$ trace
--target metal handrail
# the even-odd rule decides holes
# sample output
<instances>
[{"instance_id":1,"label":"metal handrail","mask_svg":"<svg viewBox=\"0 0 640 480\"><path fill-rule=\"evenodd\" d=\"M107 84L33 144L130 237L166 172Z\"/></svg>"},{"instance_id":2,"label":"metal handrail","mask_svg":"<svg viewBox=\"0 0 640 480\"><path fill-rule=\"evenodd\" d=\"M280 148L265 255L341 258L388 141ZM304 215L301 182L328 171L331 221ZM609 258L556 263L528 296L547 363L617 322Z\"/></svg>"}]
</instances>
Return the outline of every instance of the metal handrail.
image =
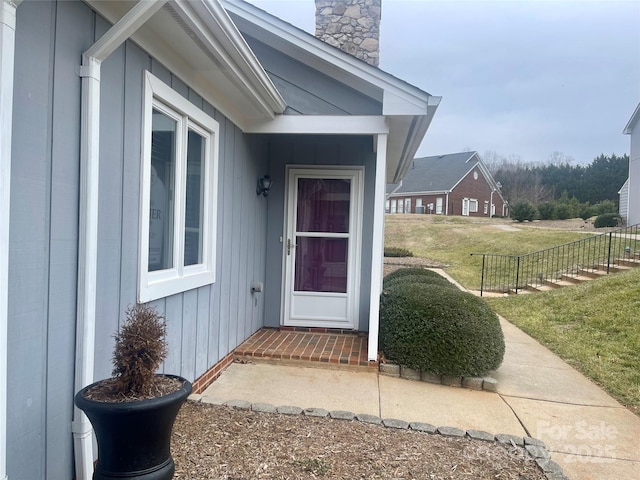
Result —
<instances>
[{"instance_id":1,"label":"metal handrail","mask_svg":"<svg viewBox=\"0 0 640 480\"><path fill-rule=\"evenodd\" d=\"M545 284L552 284L564 279L570 280L584 274L592 274L599 272L608 274L621 265L640 262L640 224L626 227L522 255L471 253L472 256L482 256L482 265L480 294L486 291L517 294L520 290L533 289Z\"/></svg>"}]
</instances>

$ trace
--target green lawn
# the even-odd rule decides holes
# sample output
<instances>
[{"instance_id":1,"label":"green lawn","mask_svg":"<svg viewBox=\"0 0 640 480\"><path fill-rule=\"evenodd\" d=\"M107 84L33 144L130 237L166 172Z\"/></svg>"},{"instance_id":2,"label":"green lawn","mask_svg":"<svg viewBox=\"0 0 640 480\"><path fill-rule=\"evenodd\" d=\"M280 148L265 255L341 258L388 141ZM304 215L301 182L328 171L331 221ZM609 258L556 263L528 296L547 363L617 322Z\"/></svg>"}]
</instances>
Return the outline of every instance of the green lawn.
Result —
<instances>
[{"instance_id":1,"label":"green lawn","mask_svg":"<svg viewBox=\"0 0 640 480\"><path fill-rule=\"evenodd\" d=\"M513 296L506 298L491 298L487 300L494 310L527 333L537 339L603 387L613 396L636 412L640 414L640 267L629 272L619 273L573 287L568 287L545 293Z\"/></svg>"},{"instance_id":2,"label":"green lawn","mask_svg":"<svg viewBox=\"0 0 640 480\"><path fill-rule=\"evenodd\" d=\"M414 256L428 258L448 265L447 273L469 289L479 289L480 285L482 260L480 256L471 256L472 253L524 254L587 237L584 233L530 227L525 224L515 224L507 220L499 219L474 219L466 217L450 217L427 215L387 215L385 223L385 246L406 248L412 252ZM503 230L514 226L516 231Z\"/></svg>"},{"instance_id":3,"label":"green lawn","mask_svg":"<svg viewBox=\"0 0 640 480\"><path fill-rule=\"evenodd\" d=\"M620 273L574 286L549 292L487 299L488 303L501 315L544 344L586 375L601 385L613 396L636 412L640 414L640 267L626 273ZM459 217L436 217L417 215L387 215L386 220L385 246L405 247L416 255L450 265L445 270L467 288L478 289L480 279L480 257L470 257L470 252L522 254L583 238L584 234L551 229L535 228L502 220L476 220ZM519 231L505 231L494 225L515 226Z\"/></svg>"}]
</instances>

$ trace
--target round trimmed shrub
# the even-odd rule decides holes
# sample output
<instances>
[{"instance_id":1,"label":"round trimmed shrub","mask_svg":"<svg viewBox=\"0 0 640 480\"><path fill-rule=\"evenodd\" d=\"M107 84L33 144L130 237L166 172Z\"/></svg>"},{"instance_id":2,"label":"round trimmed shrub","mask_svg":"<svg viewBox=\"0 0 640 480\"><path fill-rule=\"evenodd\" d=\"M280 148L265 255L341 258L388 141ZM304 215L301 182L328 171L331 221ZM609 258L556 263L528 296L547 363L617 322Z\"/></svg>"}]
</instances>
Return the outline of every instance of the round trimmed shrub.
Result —
<instances>
[{"instance_id":1,"label":"round trimmed shrub","mask_svg":"<svg viewBox=\"0 0 640 480\"><path fill-rule=\"evenodd\" d=\"M596 217L594 221L594 228L613 227L617 227L622 225L622 219L620 215L616 213L605 213L607 214L602 214Z\"/></svg>"},{"instance_id":2,"label":"round trimmed shrub","mask_svg":"<svg viewBox=\"0 0 640 480\"><path fill-rule=\"evenodd\" d=\"M437 278L441 279L445 277L443 277L434 271L423 268L415 267L411 267L407 268L401 268L390 273L384 277L383 282L385 286L389 281L406 276L423 276L431 278Z\"/></svg>"},{"instance_id":3,"label":"round trimmed shrub","mask_svg":"<svg viewBox=\"0 0 640 480\"><path fill-rule=\"evenodd\" d=\"M448 287L457 288L456 286L443 277L437 274L433 275L417 275L405 275L393 278L390 280L385 280L384 285L384 289L390 289L399 287L403 288L404 285L417 283L420 284L434 284Z\"/></svg>"},{"instance_id":4,"label":"round trimmed shrub","mask_svg":"<svg viewBox=\"0 0 640 480\"><path fill-rule=\"evenodd\" d=\"M380 346L387 358L403 366L439 375L458 376L481 376L499 367L503 359L505 347L503 334L497 316L482 299L466 292L440 285L408 283L404 287L385 290L381 296L380 319Z\"/></svg>"}]
</instances>

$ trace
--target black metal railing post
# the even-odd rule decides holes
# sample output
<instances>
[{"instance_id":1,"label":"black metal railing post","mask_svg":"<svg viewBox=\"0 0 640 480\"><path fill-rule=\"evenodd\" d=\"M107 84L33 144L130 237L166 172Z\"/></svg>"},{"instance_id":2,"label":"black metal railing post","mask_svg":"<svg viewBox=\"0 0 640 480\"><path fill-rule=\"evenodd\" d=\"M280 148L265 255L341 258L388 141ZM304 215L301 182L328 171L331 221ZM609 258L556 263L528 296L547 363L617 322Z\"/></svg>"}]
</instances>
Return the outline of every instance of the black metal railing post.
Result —
<instances>
[{"instance_id":1,"label":"black metal railing post","mask_svg":"<svg viewBox=\"0 0 640 480\"><path fill-rule=\"evenodd\" d=\"M517 295L518 291L519 284L520 266L520 256L518 256L517 259L516 279L515 286L515 292Z\"/></svg>"},{"instance_id":2,"label":"black metal railing post","mask_svg":"<svg viewBox=\"0 0 640 480\"><path fill-rule=\"evenodd\" d=\"M483 294L484 283L485 265L485 259L486 255L483 254L482 257L482 274L481 278L480 295L482 298Z\"/></svg>"},{"instance_id":3,"label":"black metal railing post","mask_svg":"<svg viewBox=\"0 0 640 480\"><path fill-rule=\"evenodd\" d=\"M609 241L607 257L607 274L611 273L610 272L610 260L611 256L612 238L612 233L614 232L609 232Z\"/></svg>"}]
</instances>

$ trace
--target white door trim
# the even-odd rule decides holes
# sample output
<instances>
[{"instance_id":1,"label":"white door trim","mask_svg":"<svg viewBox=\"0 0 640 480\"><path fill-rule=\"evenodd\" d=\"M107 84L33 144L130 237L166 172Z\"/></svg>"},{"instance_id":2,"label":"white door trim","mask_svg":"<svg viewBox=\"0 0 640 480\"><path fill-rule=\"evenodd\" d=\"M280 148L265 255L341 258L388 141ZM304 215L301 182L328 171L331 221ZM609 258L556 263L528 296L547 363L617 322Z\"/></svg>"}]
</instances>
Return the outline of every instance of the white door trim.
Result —
<instances>
[{"instance_id":1,"label":"white door trim","mask_svg":"<svg viewBox=\"0 0 640 480\"><path fill-rule=\"evenodd\" d=\"M362 249L362 223L364 192L364 167L352 166L333 166L327 167L295 165L287 165L286 172L283 240L282 316L280 324L284 326L292 326L330 328L357 329L359 321L361 255ZM349 224L350 239L348 253L347 296L346 319L330 318L323 319L306 317L291 319L291 304L293 292L294 261L296 255L288 255L288 240L294 240L296 204L296 181L298 177L308 178L312 177L325 178L348 178L352 180L351 204ZM328 298L331 294L317 292L309 295L319 298ZM296 249L293 244L291 248Z\"/></svg>"}]
</instances>

